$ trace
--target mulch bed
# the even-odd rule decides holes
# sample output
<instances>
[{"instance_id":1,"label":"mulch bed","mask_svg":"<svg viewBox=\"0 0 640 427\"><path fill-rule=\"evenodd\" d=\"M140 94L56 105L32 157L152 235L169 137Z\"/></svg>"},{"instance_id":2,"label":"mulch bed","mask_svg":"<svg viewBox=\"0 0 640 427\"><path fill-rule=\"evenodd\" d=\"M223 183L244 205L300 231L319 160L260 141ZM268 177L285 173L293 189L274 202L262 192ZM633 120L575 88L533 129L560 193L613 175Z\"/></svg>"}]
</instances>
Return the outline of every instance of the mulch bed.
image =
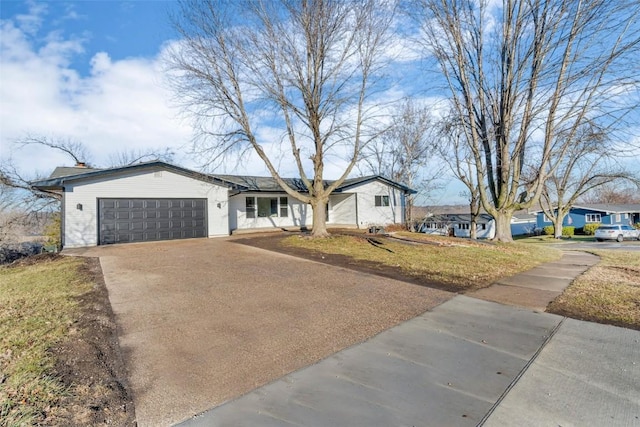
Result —
<instances>
[{"instance_id":1,"label":"mulch bed","mask_svg":"<svg viewBox=\"0 0 640 427\"><path fill-rule=\"evenodd\" d=\"M87 275L94 284L93 289L79 298L80 315L72 326L68 339L50 350L56 360L53 375L57 376L69 389L69 394L61 397L59 405L47 414L45 425L85 426L90 425L114 425L119 426L136 425L133 401L127 385L126 372L118 340L115 317L110 304L98 258L86 258L82 273Z\"/></svg>"}]
</instances>

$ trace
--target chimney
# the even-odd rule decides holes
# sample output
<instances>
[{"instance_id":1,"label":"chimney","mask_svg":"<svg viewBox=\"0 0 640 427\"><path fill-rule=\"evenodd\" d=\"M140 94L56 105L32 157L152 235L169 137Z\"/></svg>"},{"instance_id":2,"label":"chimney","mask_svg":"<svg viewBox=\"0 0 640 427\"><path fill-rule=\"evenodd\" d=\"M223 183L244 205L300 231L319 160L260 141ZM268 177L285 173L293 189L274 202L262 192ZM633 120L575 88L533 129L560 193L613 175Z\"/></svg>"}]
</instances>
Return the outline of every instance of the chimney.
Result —
<instances>
[{"instance_id":1,"label":"chimney","mask_svg":"<svg viewBox=\"0 0 640 427\"><path fill-rule=\"evenodd\" d=\"M86 168L87 166L85 162L78 161L76 164L76 167L81 168Z\"/></svg>"}]
</instances>

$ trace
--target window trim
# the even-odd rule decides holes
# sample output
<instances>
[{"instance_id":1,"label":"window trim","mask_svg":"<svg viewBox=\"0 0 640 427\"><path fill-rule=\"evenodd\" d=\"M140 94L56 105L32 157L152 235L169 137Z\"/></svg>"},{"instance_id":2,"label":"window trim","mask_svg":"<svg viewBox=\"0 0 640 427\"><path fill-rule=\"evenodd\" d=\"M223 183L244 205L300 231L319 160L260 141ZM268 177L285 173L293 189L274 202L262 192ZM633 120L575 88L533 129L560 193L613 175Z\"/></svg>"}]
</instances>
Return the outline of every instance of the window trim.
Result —
<instances>
[{"instance_id":1,"label":"window trim","mask_svg":"<svg viewBox=\"0 0 640 427\"><path fill-rule=\"evenodd\" d=\"M601 214L599 213L587 213L589 214L585 214L585 223L600 223L602 220Z\"/></svg>"},{"instance_id":2,"label":"window trim","mask_svg":"<svg viewBox=\"0 0 640 427\"><path fill-rule=\"evenodd\" d=\"M266 218L276 218L278 217L287 218L290 210L287 196L271 196L267 197L261 196L245 196L245 215L247 219ZM269 215L260 215L260 201L265 199L269 201L269 205L268 209ZM265 213L264 209L262 213ZM275 199L275 204L273 203Z\"/></svg>"},{"instance_id":3,"label":"window trim","mask_svg":"<svg viewBox=\"0 0 640 427\"><path fill-rule=\"evenodd\" d=\"M289 206L288 205L288 197L284 196L280 196L279 198L278 196L278 204L279 202L278 209L279 217L288 217Z\"/></svg>"},{"instance_id":4,"label":"window trim","mask_svg":"<svg viewBox=\"0 0 640 427\"><path fill-rule=\"evenodd\" d=\"M256 198L252 196L251 197L247 196L246 198L245 196L245 214L246 218L251 219L255 219L256 217L256 212L257 208L256 203Z\"/></svg>"},{"instance_id":5,"label":"window trim","mask_svg":"<svg viewBox=\"0 0 640 427\"><path fill-rule=\"evenodd\" d=\"M390 205L390 199L388 195L375 195L374 204L375 207L389 207Z\"/></svg>"}]
</instances>

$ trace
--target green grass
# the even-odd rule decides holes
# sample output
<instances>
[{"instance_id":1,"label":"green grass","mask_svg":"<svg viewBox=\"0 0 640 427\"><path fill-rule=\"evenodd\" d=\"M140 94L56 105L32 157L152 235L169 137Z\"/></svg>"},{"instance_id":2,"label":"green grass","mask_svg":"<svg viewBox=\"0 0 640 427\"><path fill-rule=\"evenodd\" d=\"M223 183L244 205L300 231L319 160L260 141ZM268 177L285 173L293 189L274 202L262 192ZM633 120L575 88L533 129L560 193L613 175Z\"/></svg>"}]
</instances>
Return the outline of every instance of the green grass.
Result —
<instances>
[{"instance_id":1,"label":"green grass","mask_svg":"<svg viewBox=\"0 0 640 427\"><path fill-rule=\"evenodd\" d=\"M627 327L640 330L640 258L639 253L607 250L597 250L592 252L601 257L601 262L579 277L548 307L547 311L574 318Z\"/></svg>"},{"instance_id":2,"label":"green grass","mask_svg":"<svg viewBox=\"0 0 640 427\"><path fill-rule=\"evenodd\" d=\"M0 426L32 425L42 421L48 411L67 391L58 380L50 375L54 361L47 350L67 336L72 324L77 305L74 297L81 295L91 289L91 283L84 279L80 271L82 260L71 258L58 258L24 266L0 269Z\"/></svg>"},{"instance_id":3,"label":"green grass","mask_svg":"<svg viewBox=\"0 0 640 427\"><path fill-rule=\"evenodd\" d=\"M512 275L531 268L541 263L560 259L560 252L552 249L515 243L509 244L491 244L475 242L469 240L427 235L416 233L397 233L398 236L422 241L426 244L408 244L375 236L375 239L384 242L382 246L392 252L373 246L362 237L338 235L323 239L310 239L293 236L286 238L282 243L286 245L300 247L319 252L344 255L356 260L373 262L388 267L397 268L407 275L428 281L433 281L447 284L450 288L460 291L476 289L487 286L499 278Z\"/></svg>"},{"instance_id":4,"label":"green grass","mask_svg":"<svg viewBox=\"0 0 640 427\"><path fill-rule=\"evenodd\" d=\"M525 236L515 236L513 240L519 243L536 244L536 243L553 244L571 242L594 242L595 240L594 236L580 235L575 235L570 237L564 237L560 239L555 239L554 236L546 235L539 236L535 236L531 237Z\"/></svg>"}]
</instances>

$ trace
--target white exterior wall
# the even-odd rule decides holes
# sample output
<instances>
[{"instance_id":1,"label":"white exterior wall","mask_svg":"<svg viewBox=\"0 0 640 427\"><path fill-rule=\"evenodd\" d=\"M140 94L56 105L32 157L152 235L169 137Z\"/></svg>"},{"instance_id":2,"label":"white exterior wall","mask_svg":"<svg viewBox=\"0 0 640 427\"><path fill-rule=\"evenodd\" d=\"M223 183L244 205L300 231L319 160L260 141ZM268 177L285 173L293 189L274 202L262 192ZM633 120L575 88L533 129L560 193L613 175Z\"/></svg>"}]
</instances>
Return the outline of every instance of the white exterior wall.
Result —
<instances>
[{"instance_id":1,"label":"white exterior wall","mask_svg":"<svg viewBox=\"0 0 640 427\"><path fill-rule=\"evenodd\" d=\"M356 206L357 194L353 193L338 193L330 196L329 207L329 224L352 225L357 225L356 220Z\"/></svg>"},{"instance_id":2,"label":"white exterior wall","mask_svg":"<svg viewBox=\"0 0 640 427\"><path fill-rule=\"evenodd\" d=\"M378 181L373 181L352 188L348 193L337 193L330 196L329 205L329 219L328 224L355 225L361 228L365 228L371 225L384 225L404 222L404 196L402 192L395 188ZM254 193L248 192L231 196L229 202L229 222L230 230L259 228L282 227L312 227L313 217L311 206L301 202L283 193ZM288 217L258 217L256 211L256 218L246 218L246 197L263 197L267 198L288 196ZM375 207L375 195L384 195L389 196L390 206L384 207Z\"/></svg>"},{"instance_id":3,"label":"white exterior wall","mask_svg":"<svg viewBox=\"0 0 640 427\"><path fill-rule=\"evenodd\" d=\"M231 231L238 229L264 228L275 227L311 227L312 223L312 213L311 206L301 202L284 193L252 193L249 192L237 194L229 198L229 225ZM246 197L262 198L283 197L287 197L288 201L288 217L282 217L278 216L270 217L258 217L257 204L256 209L255 218L246 218ZM280 213L278 208L278 215Z\"/></svg>"},{"instance_id":4,"label":"white exterior wall","mask_svg":"<svg viewBox=\"0 0 640 427\"><path fill-rule=\"evenodd\" d=\"M486 229L483 230L481 224L478 224L477 233L477 239L493 239L495 236L495 221L493 220L486 223ZM456 237L470 238L470 229L463 229L459 228L459 224L453 224L455 238Z\"/></svg>"},{"instance_id":5,"label":"white exterior wall","mask_svg":"<svg viewBox=\"0 0 640 427\"><path fill-rule=\"evenodd\" d=\"M372 225L384 225L404 222L404 194L396 188L387 185L379 181L372 181L355 187L351 187L349 191L357 193L358 214L358 228L366 228ZM389 196L390 206L384 207L375 207L375 195L385 195Z\"/></svg>"},{"instance_id":6,"label":"white exterior wall","mask_svg":"<svg viewBox=\"0 0 640 427\"><path fill-rule=\"evenodd\" d=\"M209 237L229 235L229 211L228 188L191 178L159 168L126 172L110 176L97 177L76 182L65 186L64 201L63 245L68 248L94 246L98 244L98 198L207 198L207 228ZM77 204L82 204L82 211L76 208Z\"/></svg>"}]
</instances>

